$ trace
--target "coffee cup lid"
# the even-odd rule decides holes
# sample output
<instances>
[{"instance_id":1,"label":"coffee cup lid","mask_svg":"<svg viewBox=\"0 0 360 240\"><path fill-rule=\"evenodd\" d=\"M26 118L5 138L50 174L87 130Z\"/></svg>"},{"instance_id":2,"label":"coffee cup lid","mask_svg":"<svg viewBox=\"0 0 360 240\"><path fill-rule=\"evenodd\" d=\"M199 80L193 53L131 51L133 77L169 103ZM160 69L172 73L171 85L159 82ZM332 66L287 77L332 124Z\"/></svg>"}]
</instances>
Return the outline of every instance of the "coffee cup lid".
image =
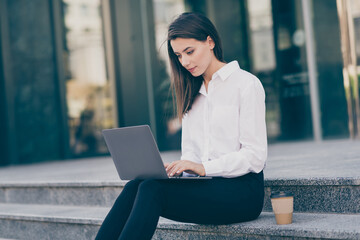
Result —
<instances>
[{"instance_id":1,"label":"coffee cup lid","mask_svg":"<svg viewBox=\"0 0 360 240\"><path fill-rule=\"evenodd\" d=\"M278 192L273 192L270 197L273 198L289 197L293 197L293 194L291 192L281 191L276 191Z\"/></svg>"}]
</instances>

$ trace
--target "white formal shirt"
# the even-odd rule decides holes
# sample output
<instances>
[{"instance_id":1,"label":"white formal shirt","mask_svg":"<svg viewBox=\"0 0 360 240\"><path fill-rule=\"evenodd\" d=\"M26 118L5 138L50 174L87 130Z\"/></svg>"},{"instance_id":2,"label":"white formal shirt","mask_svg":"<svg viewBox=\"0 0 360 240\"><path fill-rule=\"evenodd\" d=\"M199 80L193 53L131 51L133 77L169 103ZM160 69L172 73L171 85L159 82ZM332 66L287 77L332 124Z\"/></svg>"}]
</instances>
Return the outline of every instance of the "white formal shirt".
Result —
<instances>
[{"instance_id":1,"label":"white formal shirt","mask_svg":"<svg viewBox=\"0 0 360 240\"><path fill-rule=\"evenodd\" d=\"M212 78L208 85L208 89L207 93L204 83L202 85L190 111L183 116L182 123L182 160L188 160L203 164L207 176L220 176L230 178L244 175L250 172L258 173L263 170L267 156L267 140L265 118L265 95L263 87L258 78L240 68L236 60L225 65L213 74Z\"/></svg>"}]
</instances>

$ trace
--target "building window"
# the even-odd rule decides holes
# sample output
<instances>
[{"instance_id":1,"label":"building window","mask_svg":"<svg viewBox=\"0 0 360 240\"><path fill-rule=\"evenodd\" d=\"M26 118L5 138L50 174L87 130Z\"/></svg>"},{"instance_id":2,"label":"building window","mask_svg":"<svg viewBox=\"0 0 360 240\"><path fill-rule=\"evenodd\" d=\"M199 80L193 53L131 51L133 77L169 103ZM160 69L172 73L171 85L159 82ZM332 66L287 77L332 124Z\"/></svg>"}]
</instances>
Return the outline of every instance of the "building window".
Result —
<instances>
[{"instance_id":1,"label":"building window","mask_svg":"<svg viewBox=\"0 0 360 240\"><path fill-rule=\"evenodd\" d=\"M153 0L154 9L156 44L156 48L159 50L158 55L160 61L162 82L156 91L160 93L162 100L162 111L164 115L166 123L166 141L165 139L166 144L163 148L167 150L178 149L180 148L181 124L173 110L172 94L169 92L170 86L170 63L168 58L166 41L167 37L168 24L173 21L176 17L185 11L185 4L183 0Z\"/></svg>"},{"instance_id":2,"label":"building window","mask_svg":"<svg viewBox=\"0 0 360 240\"><path fill-rule=\"evenodd\" d=\"M110 128L114 126L113 99L110 94L109 83L106 70L104 44L103 37L102 20L98 10L100 7L100 0L64 0L63 4L66 8L64 15L65 38L64 49L66 84L66 97L68 113L68 118L70 142L71 151L74 157L92 156L107 153L106 147L101 134L101 129Z\"/></svg>"},{"instance_id":3,"label":"building window","mask_svg":"<svg viewBox=\"0 0 360 240\"><path fill-rule=\"evenodd\" d=\"M252 59L250 59L252 67L251 72L259 77L262 82L266 92L266 118L268 139L272 140L278 138L280 134L280 116L279 93L276 81L274 77L274 72L276 68L276 63L273 30L273 20L271 2L270 0L251 1L247 1L249 21L249 29L251 52Z\"/></svg>"}]
</instances>

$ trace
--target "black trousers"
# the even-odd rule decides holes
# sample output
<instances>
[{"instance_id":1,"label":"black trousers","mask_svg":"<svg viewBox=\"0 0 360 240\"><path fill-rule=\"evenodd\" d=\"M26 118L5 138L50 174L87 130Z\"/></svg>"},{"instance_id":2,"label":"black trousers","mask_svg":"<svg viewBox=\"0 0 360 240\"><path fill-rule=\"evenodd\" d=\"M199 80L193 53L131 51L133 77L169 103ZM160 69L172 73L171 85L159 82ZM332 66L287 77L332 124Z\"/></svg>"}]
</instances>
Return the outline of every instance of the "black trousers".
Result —
<instances>
[{"instance_id":1,"label":"black trousers","mask_svg":"<svg viewBox=\"0 0 360 240\"><path fill-rule=\"evenodd\" d=\"M263 208L264 192L264 183L263 172L258 174L252 173L239 177L233 178L225 178L217 177L212 179L202 180L179 179L151 180L133 180L128 182L114 204L104 221L97 235L96 240L127 239L125 240L137 239L151 239L156 229L158 222L160 216L177 221L204 224L228 224L254 220L259 216Z\"/></svg>"}]
</instances>

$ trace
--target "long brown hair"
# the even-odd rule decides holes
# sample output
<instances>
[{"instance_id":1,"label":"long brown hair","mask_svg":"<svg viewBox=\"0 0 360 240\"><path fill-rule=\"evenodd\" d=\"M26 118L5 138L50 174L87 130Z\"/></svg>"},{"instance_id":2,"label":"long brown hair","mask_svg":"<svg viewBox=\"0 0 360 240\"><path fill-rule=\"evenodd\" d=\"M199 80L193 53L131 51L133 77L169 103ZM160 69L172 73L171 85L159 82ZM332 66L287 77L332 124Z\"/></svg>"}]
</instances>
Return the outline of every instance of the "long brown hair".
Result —
<instances>
[{"instance_id":1,"label":"long brown hair","mask_svg":"<svg viewBox=\"0 0 360 240\"><path fill-rule=\"evenodd\" d=\"M168 31L167 45L169 58L170 59L172 74L172 88L176 98L177 117L181 120L184 114L189 111L198 93L203 81L203 77L201 76L195 77L187 70L183 67L173 50L170 43L173 40L177 38L192 38L202 42L206 41L209 35L215 44L213 51L215 56L219 61L224 62L220 37L215 27L208 18L201 14L197 13L183 13L170 24Z\"/></svg>"}]
</instances>

